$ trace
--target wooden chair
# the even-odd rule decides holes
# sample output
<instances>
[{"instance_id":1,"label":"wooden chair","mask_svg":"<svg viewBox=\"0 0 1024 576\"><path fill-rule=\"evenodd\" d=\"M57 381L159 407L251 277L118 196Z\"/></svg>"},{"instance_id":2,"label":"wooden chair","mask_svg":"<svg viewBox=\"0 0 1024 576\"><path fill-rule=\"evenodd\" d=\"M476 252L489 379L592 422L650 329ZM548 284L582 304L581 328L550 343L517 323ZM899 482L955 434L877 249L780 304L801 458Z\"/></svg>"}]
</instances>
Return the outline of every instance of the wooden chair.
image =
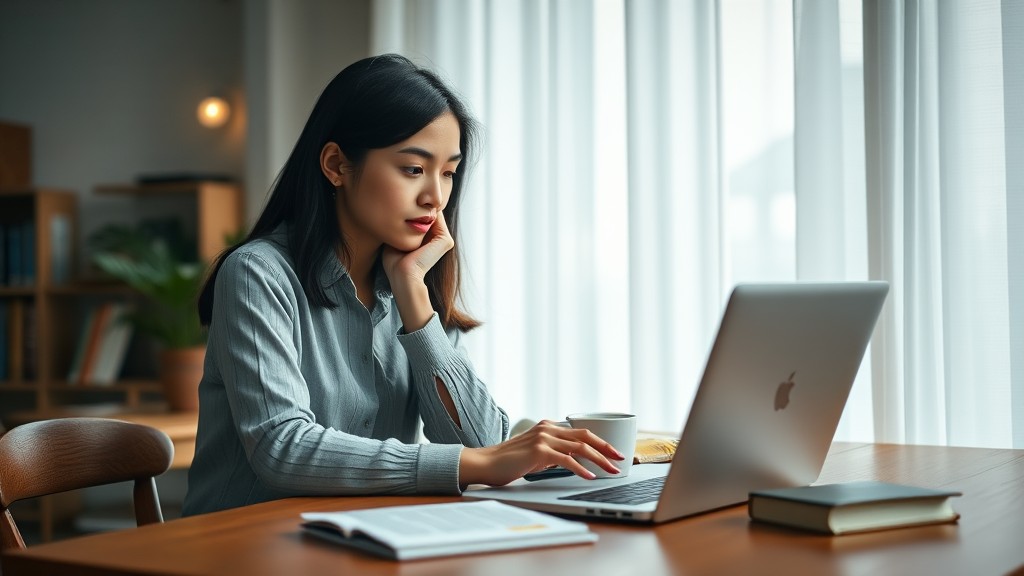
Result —
<instances>
[{"instance_id":1,"label":"wooden chair","mask_svg":"<svg viewBox=\"0 0 1024 576\"><path fill-rule=\"evenodd\" d=\"M155 477L169 469L173 456L172 441L161 431L147 426L115 420L95 418L64 418L24 424L11 429L0 439L0 550L18 549L27 547L9 510L11 504L20 500L100 485L134 480L134 507L138 525L163 522L162 511L158 500Z\"/></svg>"}]
</instances>

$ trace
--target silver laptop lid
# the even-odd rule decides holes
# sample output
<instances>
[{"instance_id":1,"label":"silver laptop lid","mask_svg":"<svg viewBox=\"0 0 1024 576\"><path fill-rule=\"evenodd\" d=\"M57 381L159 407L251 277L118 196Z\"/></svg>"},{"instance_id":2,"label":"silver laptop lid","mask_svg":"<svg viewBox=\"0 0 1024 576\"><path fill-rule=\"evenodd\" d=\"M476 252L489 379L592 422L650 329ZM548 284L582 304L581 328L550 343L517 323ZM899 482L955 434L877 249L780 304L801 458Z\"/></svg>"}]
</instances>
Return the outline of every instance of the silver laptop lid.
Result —
<instances>
[{"instance_id":1,"label":"silver laptop lid","mask_svg":"<svg viewBox=\"0 0 1024 576\"><path fill-rule=\"evenodd\" d=\"M541 511L643 522L662 522L744 502L753 489L811 484L819 474L889 287L885 282L846 282L739 285L731 294L672 463L634 466L629 477L590 482L575 476L531 483L520 480L506 486L467 491L466 498L492 498ZM580 499L582 492L665 479L657 502L622 504L603 499Z\"/></svg>"},{"instance_id":2,"label":"silver laptop lid","mask_svg":"<svg viewBox=\"0 0 1024 576\"><path fill-rule=\"evenodd\" d=\"M750 490L810 484L817 479L889 288L886 282L799 283L736 285L725 310L654 517L655 523L746 501Z\"/></svg>"}]
</instances>

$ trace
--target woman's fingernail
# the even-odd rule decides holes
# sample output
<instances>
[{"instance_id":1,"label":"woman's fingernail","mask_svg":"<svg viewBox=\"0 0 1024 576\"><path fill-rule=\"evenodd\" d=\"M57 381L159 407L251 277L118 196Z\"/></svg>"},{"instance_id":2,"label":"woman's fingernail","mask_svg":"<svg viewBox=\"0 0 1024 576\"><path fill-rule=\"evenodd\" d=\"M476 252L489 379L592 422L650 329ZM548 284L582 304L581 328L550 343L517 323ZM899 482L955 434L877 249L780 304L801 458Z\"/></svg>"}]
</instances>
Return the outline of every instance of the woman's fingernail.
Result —
<instances>
[{"instance_id":1,"label":"woman's fingernail","mask_svg":"<svg viewBox=\"0 0 1024 576\"><path fill-rule=\"evenodd\" d=\"M584 476L588 479L594 479L596 478L596 474L588 470L586 470L586 476Z\"/></svg>"},{"instance_id":2,"label":"woman's fingernail","mask_svg":"<svg viewBox=\"0 0 1024 576\"><path fill-rule=\"evenodd\" d=\"M625 455L619 451L617 450L615 450L615 453L620 461L625 459Z\"/></svg>"}]
</instances>

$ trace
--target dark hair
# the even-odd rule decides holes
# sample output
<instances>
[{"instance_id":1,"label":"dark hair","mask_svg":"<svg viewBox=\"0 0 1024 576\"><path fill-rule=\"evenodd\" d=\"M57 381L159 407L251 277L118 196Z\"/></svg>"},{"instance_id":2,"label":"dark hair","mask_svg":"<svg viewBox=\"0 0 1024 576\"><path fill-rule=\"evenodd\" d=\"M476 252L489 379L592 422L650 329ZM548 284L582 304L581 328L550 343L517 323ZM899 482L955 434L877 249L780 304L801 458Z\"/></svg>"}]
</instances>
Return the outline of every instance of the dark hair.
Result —
<instances>
[{"instance_id":1,"label":"dark hair","mask_svg":"<svg viewBox=\"0 0 1024 576\"><path fill-rule=\"evenodd\" d=\"M307 298L315 305L331 308L337 307L318 280L321 264L339 245L346 250L337 218L333 194L334 188L321 171L320 156L322 148L329 142L335 142L358 172L369 150L391 146L412 136L446 112L451 112L458 120L463 169L456 171L449 200L444 210L445 221L456 244L428 272L425 279L431 301L444 326L467 330L477 327L480 323L457 307L460 286L458 222L459 205L475 142L476 123L464 105L437 75L398 55L387 54L357 61L340 72L323 90L289 158L272 186L269 199L256 223L243 241L221 253L215 261L200 293L198 307L200 322L207 327L211 321L216 277L225 258L246 242L267 236L282 223L288 223L288 249Z\"/></svg>"}]
</instances>

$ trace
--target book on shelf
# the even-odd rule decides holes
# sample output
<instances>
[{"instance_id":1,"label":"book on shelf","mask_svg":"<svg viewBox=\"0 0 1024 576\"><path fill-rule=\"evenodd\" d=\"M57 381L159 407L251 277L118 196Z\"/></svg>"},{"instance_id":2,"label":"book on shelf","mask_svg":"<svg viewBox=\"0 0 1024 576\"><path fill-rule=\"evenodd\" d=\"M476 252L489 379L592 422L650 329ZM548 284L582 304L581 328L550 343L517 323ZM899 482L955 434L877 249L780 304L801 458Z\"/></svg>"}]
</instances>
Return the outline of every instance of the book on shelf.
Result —
<instances>
[{"instance_id":1,"label":"book on shelf","mask_svg":"<svg viewBox=\"0 0 1024 576\"><path fill-rule=\"evenodd\" d=\"M88 377L96 358L103 326L109 317L110 309L108 305L104 304L90 311L83 336L79 343L79 349L75 356L75 363L72 368L72 376L68 379L74 384L83 385L88 381Z\"/></svg>"},{"instance_id":2,"label":"book on shelf","mask_svg":"<svg viewBox=\"0 0 1024 576\"><path fill-rule=\"evenodd\" d=\"M4 256L0 260L0 280L4 284L14 287L25 286L31 286L35 281L36 272L35 267L36 254L35 225L33 221L25 221L23 222L9 222L2 227L3 239L0 243L3 247Z\"/></svg>"},{"instance_id":3,"label":"book on shelf","mask_svg":"<svg viewBox=\"0 0 1024 576\"><path fill-rule=\"evenodd\" d=\"M78 384L86 349L88 346L88 342L91 337L96 320L98 308L94 307L89 309L82 325L82 329L75 350L68 376L68 384Z\"/></svg>"},{"instance_id":4,"label":"book on shelf","mask_svg":"<svg viewBox=\"0 0 1024 576\"><path fill-rule=\"evenodd\" d=\"M35 224L32 220L24 222L21 226L21 284L27 286L32 286L36 280L36 236Z\"/></svg>"},{"instance_id":5,"label":"book on shelf","mask_svg":"<svg viewBox=\"0 0 1024 576\"><path fill-rule=\"evenodd\" d=\"M539 512L515 507L495 501L479 501L399 506L340 512L311 512L301 514L304 532L333 542L394 560L404 560L526 548L595 542L598 538L585 523L563 519Z\"/></svg>"},{"instance_id":6,"label":"book on shelf","mask_svg":"<svg viewBox=\"0 0 1024 576\"><path fill-rule=\"evenodd\" d=\"M22 232L21 225L12 223L5 226L6 246L6 250L5 269L4 273L5 281L8 286L20 286L22 283L22 245L21 240Z\"/></svg>"},{"instance_id":7,"label":"book on shelf","mask_svg":"<svg viewBox=\"0 0 1024 576\"><path fill-rule=\"evenodd\" d=\"M50 282L54 285L66 284L71 278L71 227L70 218L63 214L55 214L50 220Z\"/></svg>"},{"instance_id":8,"label":"book on shelf","mask_svg":"<svg viewBox=\"0 0 1024 576\"><path fill-rule=\"evenodd\" d=\"M133 332L133 325L127 320L128 306L124 304L117 304L111 312L110 320L103 330L98 357L95 370L87 376L87 382L100 385L111 385L117 380L120 374Z\"/></svg>"},{"instance_id":9,"label":"book on shelf","mask_svg":"<svg viewBox=\"0 0 1024 576\"><path fill-rule=\"evenodd\" d=\"M754 520L835 535L922 525L957 522L960 515L953 510L950 498L962 495L959 491L937 490L913 486L872 481L865 481L778 489L751 492L748 504L748 514Z\"/></svg>"},{"instance_id":10,"label":"book on shelf","mask_svg":"<svg viewBox=\"0 0 1024 576\"><path fill-rule=\"evenodd\" d=\"M87 315L68 376L69 383L79 385L110 385L116 380L120 372L133 330L126 318L129 308L125 303L106 302L90 309Z\"/></svg>"}]
</instances>

